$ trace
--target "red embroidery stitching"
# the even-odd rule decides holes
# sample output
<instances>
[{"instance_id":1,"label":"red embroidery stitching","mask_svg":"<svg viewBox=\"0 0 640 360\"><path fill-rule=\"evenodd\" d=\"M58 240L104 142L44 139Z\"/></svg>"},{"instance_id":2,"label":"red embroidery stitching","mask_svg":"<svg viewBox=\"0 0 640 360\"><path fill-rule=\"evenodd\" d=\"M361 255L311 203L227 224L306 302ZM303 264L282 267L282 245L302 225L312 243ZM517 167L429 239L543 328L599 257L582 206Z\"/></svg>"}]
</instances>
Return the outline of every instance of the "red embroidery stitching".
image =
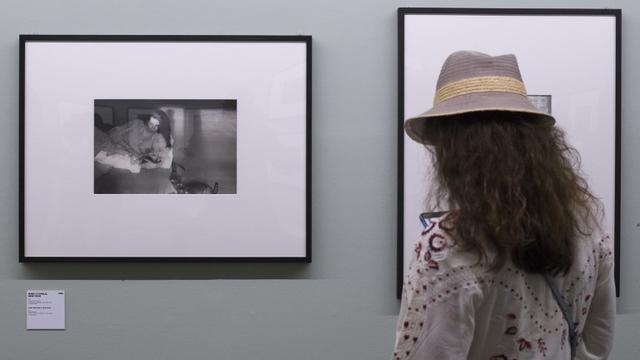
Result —
<instances>
[{"instance_id":1,"label":"red embroidery stitching","mask_svg":"<svg viewBox=\"0 0 640 360\"><path fill-rule=\"evenodd\" d=\"M424 261L428 261L427 262L431 260L431 252L427 250L425 253L424 257Z\"/></svg>"},{"instance_id":2,"label":"red embroidery stitching","mask_svg":"<svg viewBox=\"0 0 640 360\"><path fill-rule=\"evenodd\" d=\"M414 251L416 255L416 260L418 260L420 256L422 248L422 244L423 243L419 242L415 245Z\"/></svg>"},{"instance_id":3,"label":"red embroidery stitching","mask_svg":"<svg viewBox=\"0 0 640 360\"><path fill-rule=\"evenodd\" d=\"M532 343L523 338L521 338L517 340L519 351L530 350L532 349Z\"/></svg>"},{"instance_id":4,"label":"red embroidery stitching","mask_svg":"<svg viewBox=\"0 0 640 360\"><path fill-rule=\"evenodd\" d=\"M446 247L447 243L446 239L441 235L436 233L429 238L429 247L431 251L438 252L442 251Z\"/></svg>"},{"instance_id":5,"label":"red embroidery stitching","mask_svg":"<svg viewBox=\"0 0 640 360\"><path fill-rule=\"evenodd\" d=\"M545 341L541 338L540 337L537 341L538 348L539 352L541 352L546 358L546 353L547 349Z\"/></svg>"}]
</instances>

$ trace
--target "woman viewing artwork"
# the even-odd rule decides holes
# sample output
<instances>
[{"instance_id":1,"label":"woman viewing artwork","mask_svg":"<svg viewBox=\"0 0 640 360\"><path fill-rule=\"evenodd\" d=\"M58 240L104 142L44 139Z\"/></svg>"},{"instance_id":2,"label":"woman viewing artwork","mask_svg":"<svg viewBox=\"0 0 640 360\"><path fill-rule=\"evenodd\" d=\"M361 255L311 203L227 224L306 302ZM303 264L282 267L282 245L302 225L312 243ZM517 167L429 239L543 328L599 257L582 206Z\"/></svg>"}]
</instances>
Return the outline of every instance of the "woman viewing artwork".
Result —
<instances>
[{"instance_id":1,"label":"woman viewing artwork","mask_svg":"<svg viewBox=\"0 0 640 360\"><path fill-rule=\"evenodd\" d=\"M611 238L600 229L603 217L602 204L592 193L579 168L579 154L567 142L563 131L550 114L540 111L529 102L515 55L493 56L473 51L459 51L450 55L444 63L436 87L436 95L431 109L405 122L405 131L411 139L425 145L433 160L433 174L437 184L429 196L437 208L450 210L440 216L431 219L417 240L404 284L393 359L476 359L491 360L532 359L607 359L612 346L615 312L615 291L613 275L613 247Z\"/></svg>"}]
</instances>

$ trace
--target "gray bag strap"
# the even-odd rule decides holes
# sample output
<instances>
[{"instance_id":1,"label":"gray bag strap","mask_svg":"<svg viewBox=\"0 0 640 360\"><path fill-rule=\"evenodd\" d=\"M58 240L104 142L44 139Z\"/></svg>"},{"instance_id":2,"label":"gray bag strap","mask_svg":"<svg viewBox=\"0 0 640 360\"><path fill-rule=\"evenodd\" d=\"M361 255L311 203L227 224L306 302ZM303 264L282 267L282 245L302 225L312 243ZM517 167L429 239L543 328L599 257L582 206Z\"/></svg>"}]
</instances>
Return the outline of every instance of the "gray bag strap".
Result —
<instances>
[{"instance_id":1,"label":"gray bag strap","mask_svg":"<svg viewBox=\"0 0 640 360\"><path fill-rule=\"evenodd\" d=\"M571 348L571 359L574 359L576 354L577 340L577 334L574 322L573 321L571 312L569 312L568 307L566 303L563 299L556 285L548 273L543 274L545 280L547 284L551 290L554 297L563 314L568 326L569 334L569 340Z\"/></svg>"}]
</instances>

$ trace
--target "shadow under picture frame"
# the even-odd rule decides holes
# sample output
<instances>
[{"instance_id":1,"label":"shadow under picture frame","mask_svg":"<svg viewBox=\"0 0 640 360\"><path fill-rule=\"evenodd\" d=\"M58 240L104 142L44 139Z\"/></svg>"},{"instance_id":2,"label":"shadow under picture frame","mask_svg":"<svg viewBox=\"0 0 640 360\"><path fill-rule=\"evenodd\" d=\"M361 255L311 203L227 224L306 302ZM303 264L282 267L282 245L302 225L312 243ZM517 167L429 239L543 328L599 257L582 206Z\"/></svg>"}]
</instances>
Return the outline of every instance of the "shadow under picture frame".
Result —
<instances>
[{"instance_id":1,"label":"shadow under picture frame","mask_svg":"<svg viewBox=\"0 0 640 360\"><path fill-rule=\"evenodd\" d=\"M409 257L422 228L420 215L426 211L441 211L449 209L431 209L424 201L433 180L428 172L430 160L424 147L410 140L404 132L404 121L431 107L439 71L445 59L450 53L460 50L473 50L495 55L511 53L517 56L531 102L541 110L553 114L558 125L566 131L568 141L581 153L582 169L595 195L603 201L605 213L604 225L606 231L613 235L615 246L615 277L617 296L620 292L620 118L621 10L609 9L491 9L469 8L398 8L398 172L396 297L400 298Z\"/></svg>"}]
</instances>

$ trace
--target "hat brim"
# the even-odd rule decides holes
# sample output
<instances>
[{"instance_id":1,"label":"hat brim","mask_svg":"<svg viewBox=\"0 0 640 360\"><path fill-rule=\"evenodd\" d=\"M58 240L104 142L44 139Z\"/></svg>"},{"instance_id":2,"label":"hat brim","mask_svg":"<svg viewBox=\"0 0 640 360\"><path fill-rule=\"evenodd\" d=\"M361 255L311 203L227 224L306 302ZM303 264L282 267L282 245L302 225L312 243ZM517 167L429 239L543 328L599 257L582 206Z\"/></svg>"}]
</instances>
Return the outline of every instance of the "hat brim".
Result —
<instances>
[{"instance_id":1,"label":"hat brim","mask_svg":"<svg viewBox=\"0 0 640 360\"><path fill-rule=\"evenodd\" d=\"M527 98L521 95L507 92L484 92L482 93L474 93L458 96L439 103L429 110L417 116L412 117L406 120L404 124L404 128L408 136L415 141L420 143L424 143L424 138L425 122L431 119L444 118L455 115L477 112L489 112L493 111L504 112L512 112L526 114L537 120L550 122L551 124L555 124L555 119L550 115L537 109Z\"/></svg>"}]
</instances>

